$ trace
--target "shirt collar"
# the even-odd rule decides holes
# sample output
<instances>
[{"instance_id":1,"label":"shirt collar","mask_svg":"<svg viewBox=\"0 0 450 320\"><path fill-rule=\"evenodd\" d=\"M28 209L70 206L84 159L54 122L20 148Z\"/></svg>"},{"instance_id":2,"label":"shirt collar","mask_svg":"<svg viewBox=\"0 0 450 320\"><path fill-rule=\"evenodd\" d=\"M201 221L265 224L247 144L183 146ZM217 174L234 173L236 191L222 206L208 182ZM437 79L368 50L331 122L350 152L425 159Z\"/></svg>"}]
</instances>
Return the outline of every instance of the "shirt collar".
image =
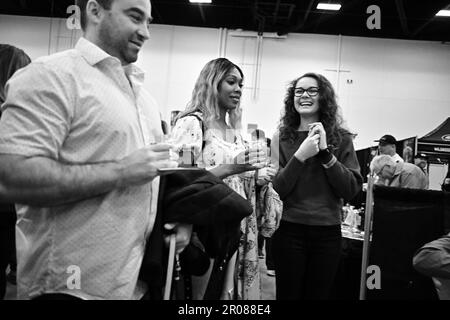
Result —
<instances>
[{"instance_id":1,"label":"shirt collar","mask_svg":"<svg viewBox=\"0 0 450 320\"><path fill-rule=\"evenodd\" d=\"M111 58L116 60L120 62L117 58L113 57L107 53L99 47L85 38L81 37L76 44L75 49L80 52L80 53L86 60L89 64L93 66L104 60Z\"/></svg>"},{"instance_id":2,"label":"shirt collar","mask_svg":"<svg viewBox=\"0 0 450 320\"><path fill-rule=\"evenodd\" d=\"M133 80L135 80L141 85L142 85L145 79L145 74L142 69L141 69L137 66L134 64L129 64L123 67L125 73L128 78L133 78Z\"/></svg>"},{"instance_id":3,"label":"shirt collar","mask_svg":"<svg viewBox=\"0 0 450 320\"><path fill-rule=\"evenodd\" d=\"M75 48L86 60L89 64L93 66L107 59L112 59L116 61L121 65L120 60L117 58L110 55L99 47L85 38L81 37L76 44ZM135 78L138 82L143 83L145 74L144 74L143 70L134 64L131 63L123 67L125 73L127 77L131 77Z\"/></svg>"}]
</instances>

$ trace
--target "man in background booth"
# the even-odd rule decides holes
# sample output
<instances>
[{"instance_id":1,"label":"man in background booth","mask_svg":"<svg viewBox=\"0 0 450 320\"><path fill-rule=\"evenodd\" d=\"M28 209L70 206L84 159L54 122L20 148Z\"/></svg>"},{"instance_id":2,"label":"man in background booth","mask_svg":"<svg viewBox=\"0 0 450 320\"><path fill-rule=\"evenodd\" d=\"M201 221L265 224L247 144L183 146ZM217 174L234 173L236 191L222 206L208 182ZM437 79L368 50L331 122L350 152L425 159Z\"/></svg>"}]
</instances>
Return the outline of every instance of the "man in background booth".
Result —
<instances>
[{"instance_id":1,"label":"man in background booth","mask_svg":"<svg viewBox=\"0 0 450 320\"><path fill-rule=\"evenodd\" d=\"M449 164L449 168L447 172L446 177L445 177L441 187L442 191L450 192L450 166Z\"/></svg>"},{"instance_id":2,"label":"man in background booth","mask_svg":"<svg viewBox=\"0 0 450 320\"><path fill-rule=\"evenodd\" d=\"M404 188L423 189L427 189L428 181L427 177L419 167L410 163L400 162L395 162L391 156L387 155L378 155L372 159L370 166L372 172L374 172L379 178L376 183L388 186Z\"/></svg>"},{"instance_id":3,"label":"man in background booth","mask_svg":"<svg viewBox=\"0 0 450 320\"><path fill-rule=\"evenodd\" d=\"M387 155L391 156L396 163L400 162L404 162L404 161L396 151L396 146L397 140L391 135L387 134L383 136L378 140L375 140L375 142L379 142L379 146L378 147L380 156L381 155Z\"/></svg>"},{"instance_id":4,"label":"man in background booth","mask_svg":"<svg viewBox=\"0 0 450 320\"><path fill-rule=\"evenodd\" d=\"M419 249L415 254L413 260L413 266L418 272L429 277L431 277L437 290L440 300L450 300L450 234L447 235L426 244Z\"/></svg>"}]
</instances>

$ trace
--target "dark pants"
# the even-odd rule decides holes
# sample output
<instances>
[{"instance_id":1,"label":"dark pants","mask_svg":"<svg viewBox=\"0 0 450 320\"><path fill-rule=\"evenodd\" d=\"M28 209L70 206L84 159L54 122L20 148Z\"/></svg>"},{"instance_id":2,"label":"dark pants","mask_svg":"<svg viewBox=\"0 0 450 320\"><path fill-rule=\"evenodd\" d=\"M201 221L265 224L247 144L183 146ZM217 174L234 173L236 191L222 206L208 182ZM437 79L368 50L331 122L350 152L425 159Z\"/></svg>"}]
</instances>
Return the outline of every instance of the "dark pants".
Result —
<instances>
[{"instance_id":1,"label":"dark pants","mask_svg":"<svg viewBox=\"0 0 450 320\"><path fill-rule=\"evenodd\" d=\"M55 293L53 294L45 294L37 297L31 300L44 301L63 300L83 300L72 295Z\"/></svg>"},{"instance_id":2,"label":"dark pants","mask_svg":"<svg viewBox=\"0 0 450 320\"><path fill-rule=\"evenodd\" d=\"M6 292L6 270L8 266L12 262L12 259L15 254L15 223L16 217L14 209L11 205L0 204L0 300L2 300Z\"/></svg>"},{"instance_id":3,"label":"dark pants","mask_svg":"<svg viewBox=\"0 0 450 320\"><path fill-rule=\"evenodd\" d=\"M311 226L286 222L282 221L280 226L273 236L272 248L275 265L276 277L276 296L277 300L288 300L311 299L320 300L329 299L336 273L338 269L341 252L341 230L339 225L335 226Z\"/></svg>"},{"instance_id":4,"label":"dark pants","mask_svg":"<svg viewBox=\"0 0 450 320\"><path fill-rule=\"evenodd\" d=\"M71 295L65 294L55 293L53 294L44 294L35 298L31 299L34 300L43 301L64 300L83 300L79 298ZM151 300L147 292L140 300Z\"/></svg>"},{"instance_id":5,"label":"dark pants","mask_svg":"<svg viewBox=\"0 0 450 320\"><path fill-rule=\"evenodd\" d=\"M268 270L275 270L274 260L273 257L272 242L273 242L272 238L265 238L266 254L266 265Z\"/></svg>"}]
</instances>

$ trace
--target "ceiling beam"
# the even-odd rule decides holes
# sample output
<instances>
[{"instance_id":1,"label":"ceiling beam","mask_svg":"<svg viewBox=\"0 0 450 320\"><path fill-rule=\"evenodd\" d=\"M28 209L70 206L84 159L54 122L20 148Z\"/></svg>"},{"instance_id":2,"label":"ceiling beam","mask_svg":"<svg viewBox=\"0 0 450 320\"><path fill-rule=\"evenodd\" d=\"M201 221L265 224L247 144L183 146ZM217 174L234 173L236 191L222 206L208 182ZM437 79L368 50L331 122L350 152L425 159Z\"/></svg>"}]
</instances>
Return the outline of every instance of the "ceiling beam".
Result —
<instances>
[{"instance_id":1,"label":"ceiling beam","mask_svg":"<svg viewBox=\"0 0 450 320\"><path fill-rule=\"evenodd\" d=\"M338 15L335 13L329 13L326 15L325 15L322 13L318 19L317 19L314 27L314 31L316 31L320 24L332 18L334 18ZM359 0L352 0L354 1L345 2L340 11L337 12L338 14L342 12L341 10L346 9L346 10L351 8L356 5L361 3L361 1ZM342 16L344 15L343 13Z\"/></svg>"},{"instance_id":2,"label":"ceiling beam","mask_svg":"<svg viewBox=\"0 0 450 320\"><path fill-rule=\"evenodd\" d=\"M414 37L415 37L420 33L434 20L436 12L437 13L440 7L441 9L442 7L443 6L438 6L438 4L434 4L433 2L433 4L435 8L434 10L429 10L428 17L428 19L421 25L411 32L411 36Z\"/></svg>"},{"instance_id":3,"label":"ceiling beam","mask_svg":"<svg viewBox=\"0 0 450 320\"><path fill-rule=\"evenodd\" d=\"M427 27L430 22L431 24L431 22L433 18L431 18L428 20L420 26L417 28L416 29L416 30L412 32L412 36L414 37L418 35L421 31Z\"/></svg>"},{"instance_id":4,"label":"ceiling beam","mask_svg":"<svg viewBox=\"0 0 450 320\"><path fill-rule=\"evenodd\" d=\"M306 22L311 11L312 7L315 2L315 0L310 0L307 9L304 13L303 18L299 13L299 16L296 24L284 30L281 30L277 33L280 35L284 35L292 32L296 32L302 29ZM291 7L292 11L295 7Z\"/></svg>"},{"instance_id":5,"label":"ceiling beam","mask_svg":"<svg viewBox=\"0 0 450 320\"><path fill-rule=\"evenodd\" d=\"M203 6L200 4L198 4L198 6L200 13L203 23L206 23L206 18L204 13Z\"/></svg>"},{"instance_id":6,"label":"ceiling beam","mask_svg":"<svg viewBox=\"0 0 450 320\"><path fill-rule=\"evenodd\" d=\"M273 16L273 23L271 24L275 25L277 21L279 9L281 0L277 0L275 7L274 13Z\"/></svg>"},{"instance_id":7,"label":"ceiling beam","mask_svg":"<svg viewBox=\"0 0 450 320\"><path fill-rule=\"evenodd\" d=\"M158 6L152 6L152 15L154 15L154 19L155 17L158 22L158 23L163 24L165 23L163 18L160 12L157 7Z\"/></svg>"},{"instance_id":8,"label":"ceiling beam","mask_svg":"<svg viewBox=\"0 0 450 320\"><path fill-rule=\"evenodd\" d=\"M407 22L407 19L406 14L404 9L403 0L395 0L395 2L401 25L403 32L406 36L409 36L410 34Z\"/></svg>"}]
</instances>

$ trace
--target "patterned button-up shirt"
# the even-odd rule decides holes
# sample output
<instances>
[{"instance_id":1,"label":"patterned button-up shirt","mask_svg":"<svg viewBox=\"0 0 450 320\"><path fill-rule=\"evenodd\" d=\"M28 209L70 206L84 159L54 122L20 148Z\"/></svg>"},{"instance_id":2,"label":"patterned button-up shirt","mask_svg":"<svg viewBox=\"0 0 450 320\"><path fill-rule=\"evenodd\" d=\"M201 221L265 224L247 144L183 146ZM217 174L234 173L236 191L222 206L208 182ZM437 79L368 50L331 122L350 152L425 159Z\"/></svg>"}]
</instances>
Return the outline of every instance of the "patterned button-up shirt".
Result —
<instances>
[{"instance_id":1,"label":"patterned button-up shirt","mask_svg":"<svg viewBox=\"0 0 450 320\"><path fill-rule=\"evenodd\" d=\"M121 159L152 142L159 141L162 134L160 115L154 100L142 87L144 75L136 66L130 65L123 67L118 59L109 55L88 40L81 38L74 49L42 58L16 73L7 85L7 98L2 107L3 113L0 125L0 153L22 155L29 157L45 157L67 164L93 164ZM159 179L155 179L150 183L140 186L117 189L105 194L74 203L48 208L25 206L18 205L17 237L18 281L18 299L28 299L44 293L65 293L85 299L138 299L144 294L145 286L137 280L146 241L153 226L156 208Z\"/></svg>"}]
</instances>

